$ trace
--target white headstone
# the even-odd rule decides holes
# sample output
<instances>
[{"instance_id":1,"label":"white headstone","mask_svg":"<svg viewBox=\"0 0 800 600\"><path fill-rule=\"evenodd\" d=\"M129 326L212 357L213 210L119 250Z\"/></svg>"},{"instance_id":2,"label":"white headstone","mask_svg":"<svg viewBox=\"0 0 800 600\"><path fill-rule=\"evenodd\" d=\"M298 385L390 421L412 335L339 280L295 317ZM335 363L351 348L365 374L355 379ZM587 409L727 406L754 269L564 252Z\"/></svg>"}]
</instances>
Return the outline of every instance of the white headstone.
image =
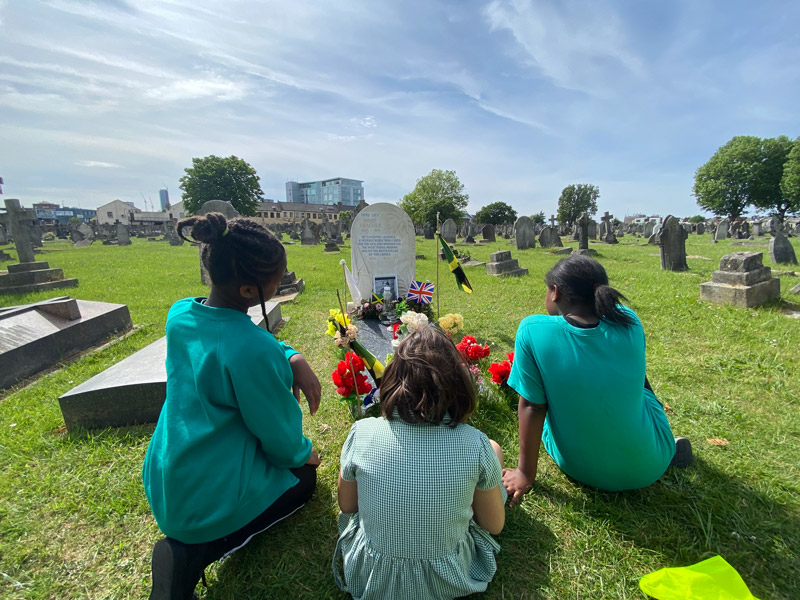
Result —
<instances>
[{"instance_id":1,"label":"white headstone","mask_svg":"<svg viewBox=\"0 0 800 600\"><path fill-rule=\"evenodd\" d=\"M352 271L363 298L370 298L373 292L373 277L380 276L397 275L398 295L406 296L410 284L415 278L415 233L412 221L404 210L393 204L385 203L370 204L358 213L351 226L351 261Z\"/></svg>"}]
</instances>

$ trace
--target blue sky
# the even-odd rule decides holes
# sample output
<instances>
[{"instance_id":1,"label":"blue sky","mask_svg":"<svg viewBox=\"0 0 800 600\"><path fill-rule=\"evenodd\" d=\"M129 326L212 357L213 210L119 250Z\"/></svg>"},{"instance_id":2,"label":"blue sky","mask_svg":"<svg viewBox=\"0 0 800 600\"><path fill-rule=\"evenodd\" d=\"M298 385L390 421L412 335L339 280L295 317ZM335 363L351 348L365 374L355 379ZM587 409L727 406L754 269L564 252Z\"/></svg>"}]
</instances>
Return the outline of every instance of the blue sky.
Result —
<instances>
[{"instance_id":1,"label":"blue sky","mask_svg":"<svg viewBox=\"0 0 800 600\"><path fill-rule=\"evenodd\" d=\"M367 202L396 202L433 168L455 170L469 194L471 212L493 201L506 201L521 214L554 213L561 189L571 183L592 183L600 187L599 212L693 215L700 212L691 194L694 171L734 135L800 136L800 2L595 0L389 1L119 0L0 0L0 176L5 177L4 196L20 198L25 205L47 200L91 209L119 197L145 210L144 197L157 204L159 188L168 186L173 203L179 199L178 181L193 157L236 154L256 167L265 196L284 201L284 183L340 176L364 180Z\"/></svg>"}]
</instances>

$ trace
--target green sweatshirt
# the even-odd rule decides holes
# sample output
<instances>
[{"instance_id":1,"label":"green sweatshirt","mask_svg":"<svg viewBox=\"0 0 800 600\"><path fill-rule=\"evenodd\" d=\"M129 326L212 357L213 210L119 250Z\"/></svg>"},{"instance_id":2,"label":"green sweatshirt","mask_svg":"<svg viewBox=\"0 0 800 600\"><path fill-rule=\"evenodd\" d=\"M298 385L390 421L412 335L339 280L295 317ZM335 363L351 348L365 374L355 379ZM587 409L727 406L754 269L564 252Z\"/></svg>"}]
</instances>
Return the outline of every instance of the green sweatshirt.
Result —
<instances>
[{"instance_id":1,"label":"green sweatshirt","mask_svg":"<svg viewBox=\"0 0 800 600\"><path fill-rule=\"evenodd\" d=\"M264 511L279 497L299 481L288 469L303 466L311 455L312 443L302 434L302 412L292 392L293 375L288 360L295 352L290 346L278 342L271 333L255 325L247 314L233 309L214 308L203 305L202 298L188 298L176 302L169 311L166 328L167 346L167 388L166 399L147 451L142 471L145 491L156 521L164 534L185 543L200 543L218 539L243 527Z\"/></svg>"}]
</instances>

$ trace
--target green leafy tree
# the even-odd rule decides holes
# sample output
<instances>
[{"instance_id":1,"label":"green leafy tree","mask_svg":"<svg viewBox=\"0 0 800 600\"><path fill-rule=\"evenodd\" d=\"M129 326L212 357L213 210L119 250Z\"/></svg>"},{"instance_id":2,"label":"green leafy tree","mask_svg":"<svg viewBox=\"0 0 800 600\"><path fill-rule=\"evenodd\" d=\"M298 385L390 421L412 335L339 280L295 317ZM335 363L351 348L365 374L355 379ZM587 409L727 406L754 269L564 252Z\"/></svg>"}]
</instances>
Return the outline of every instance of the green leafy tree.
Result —
<instances>
[{"instance_id":1,"label":"green leafy tree","mask_svg":"<svg viewBox=\"0 0 800 600\"><path fill-rule=\"evenodd\" d=\"M343 227L347 225L351 222L352 218L352 211L341 211L338 217Z\"/></svg>"},{"instance_id":2,"label":"green leafy tree","mask_svg":"<svg viewBox=\"0 0 800 600\"><path fill-rule=\"evenodd\" d=\"M796 213L800 212L800 136L793 143L792 149L789 153L784 167L780 186L784 200L787 205L787 212Z\"/></svg>"},{"instance_id":3,"label":"green leafy tree","mask_svg":"<svg viewBox=\"0 0 800 600\"><path fill-rule=\"evenodd\" d=\"M694 216L693 216L689 219L690 223L695 224L706 221L706 217L705 217L701 215L696 215Z\"/></svg>"},{"instance_id":4,"label":"green leafy tree","mask_svg":"<svg viewBox=\"0 0 800 600\"><path fill-rule=\"evenodd\" d=\"M503 202L495 202L481 208L474 216L474 221L478 223L485 224L499 225L505 223L513 223L517 217L517 212L510 206Z\"/></svg>"},{"instance_id":5,"label":"green leafy tree","mask_svg":"<svg viewBox=\"0 0 800 600\"><path fill-rule=\"evenodd\" d=\"M192 158L192 167L185 169L186 174L180 180L180 187L183 191L182 196L187 214L195 214L206 201L217 199L231 202L238 212L245 216L256 216L258 204L264 197L255 169L243 159L233 156L225 158L212 155L202 158Z\"/></svg>"},{"instance_id":6,"label":"green leafy tree","mask_svg":"<svg viewBox=\"0 0 800 600\"><path fill-rule=\"evenodd\" d=\"M778 216L782 223L787 212L793 212L792 202L784 195L781 185L785 165L795 144L792 140L785 136L780 136L776 138L769 138L762 140L760 164L755 171L755 185L756 189L753 199L753 204L756 208L767 211Z\"/></svg>"},{"instance_id":7,"label":"green leafy tree","mask_svg":"<svg viewBox=\"0 0 800 600\"><path fill-rule=\"evenodd\" d=\"M697 169L695 176L694 194L700 207L719 216L726 216L732 220L740 217L748 205L754 204L759 196L765 194L766 185L760 180L764 173L762 166L763 157L762 140L754 136L736 136L719 149L704 165Z\"/></svg>"},{"instance_id":8,"label":"green leafy tree","mask_svg":"<svg viewBox=\"0 0 800 600\"><path fill-rule=\"evenodd\" d=\"M544 211L540 211L540 212L535 214L530 217L533 222L539 224L545 224L545 219L546 219Z\"/></svg>"},{"instance_id":9,"label":"green leafy tree","mask_svg":"<svg viewBox=\"0 0 800 600\"><path fill-rule=\"evenodd\" d=\"M558 202L558 222L570 225L576 222L582 213L585 212L589 215L594 215L597 211L597 200L599 196L599 187L589 184L571 184L563 189Z\"/></svg>"},{"instance_id":10,"label":"green leafy tree","mask_svg":"<svg viewBox=\"0 0 800 600\"><path fill-rule=\"evenodd\" d=\"M409 216L415 224L421 224L430 223L435 226L437 213L439 213L441 221L451 218L458 222L462 220L469 196L453 170L445 171L433 169L429 174L417 180L415 188L400 201L399 205Z\"/></svg>"}]
</instances>

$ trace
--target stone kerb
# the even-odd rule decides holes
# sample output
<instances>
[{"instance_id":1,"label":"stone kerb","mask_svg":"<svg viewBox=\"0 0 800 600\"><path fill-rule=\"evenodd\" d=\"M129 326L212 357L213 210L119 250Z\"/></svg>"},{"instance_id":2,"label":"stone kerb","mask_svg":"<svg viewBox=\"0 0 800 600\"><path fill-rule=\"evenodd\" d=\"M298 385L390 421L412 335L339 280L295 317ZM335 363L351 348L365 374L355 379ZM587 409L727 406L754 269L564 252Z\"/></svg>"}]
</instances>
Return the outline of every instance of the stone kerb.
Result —
<instances>
[{"instance_id":1,"label":"stone kerb","mask_svg":"<svg viewBox=\"0 0 800 600\"><path fill-rule=\"evenodd\" d=\"M528 275L528 270L519 267L517 259L511 259L511 251L499 251L490 254L490 262L486 264L487 274L503 277Z\"/></svg>"},{"instance_id":2,"label":"stone kerb","mask_svg":"<svg viewBox=\"0 0 800 600\"><path fill-rule=\"evenodd\" d=\"M749 308L780 297L780 283L779 279L771 277L771 269L762 265L763 254L755 252L740 252L721 257L720 270L713 272L712 281L701 284L700 289L701 300L732 305L743 308Z\"/></svg>"}]
</instances>

